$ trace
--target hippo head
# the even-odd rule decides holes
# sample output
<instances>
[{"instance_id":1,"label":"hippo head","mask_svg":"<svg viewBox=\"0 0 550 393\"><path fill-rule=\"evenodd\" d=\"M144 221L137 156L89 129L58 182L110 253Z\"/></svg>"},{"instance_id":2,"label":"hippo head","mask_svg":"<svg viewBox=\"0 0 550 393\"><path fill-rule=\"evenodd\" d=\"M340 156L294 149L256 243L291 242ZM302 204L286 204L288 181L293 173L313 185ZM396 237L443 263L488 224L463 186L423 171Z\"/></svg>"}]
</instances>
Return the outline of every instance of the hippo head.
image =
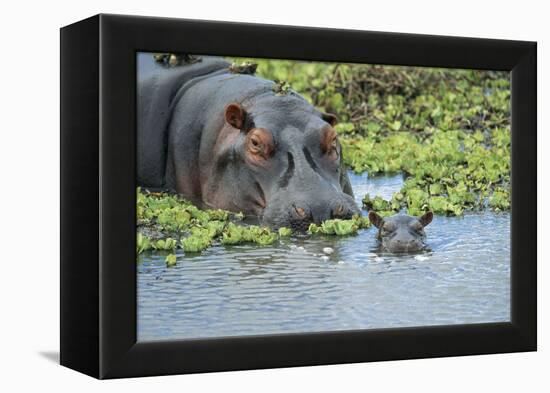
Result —
<instances>
[{"instance_id":1,"label":"hippo head","mask_svg":"<svg viewBox=\"0 0 550 393\"><path fill-rule=\"evenodd\" d=\"M390 252L398 253L420 251L425 245L426 235L424 229L433 219L433 214L431 211L426 213L420 217L414 217L402 214L384 218L371 210L368 216L370 221L379 229L377 237L382 248Z\"/></svg>"},{"instance_id":2,"label":"hippo head","mask_svg":"<svg viewBox=\"0 0 550 393\"><path fill-rule=\"evenodd\" d=\"M203 199L208 205L259 217L262 224L274 228L289 227L298 232L306 231L310 223L319 223L330 218L349 218L360 212L354 201L352 192L342 160L342 149L333 126L336 121L335 116L318 112L300 96L290 94L283 97L269 95L246 106L236 103L227 104L224 109L224 124L218 135L213 152L208 158L211 166L203 192Z\"/></svg>"}]
</instances>

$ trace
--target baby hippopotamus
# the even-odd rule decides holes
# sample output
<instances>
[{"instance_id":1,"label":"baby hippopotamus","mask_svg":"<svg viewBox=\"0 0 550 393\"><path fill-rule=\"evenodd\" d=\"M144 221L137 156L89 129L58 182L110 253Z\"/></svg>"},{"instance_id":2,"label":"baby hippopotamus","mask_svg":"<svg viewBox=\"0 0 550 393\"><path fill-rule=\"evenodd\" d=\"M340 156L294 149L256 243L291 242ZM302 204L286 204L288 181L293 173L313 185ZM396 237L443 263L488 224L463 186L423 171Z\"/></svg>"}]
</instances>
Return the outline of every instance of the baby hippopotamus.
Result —
<instances>
[{"instance_id":1,"label":"baby hippopotamus","mask_svg":"<svg viewBox=\"0 0 550 393\"><path fill-rule=\"evenodd\" d=\"M419 217L415 217L403 214L383 218L375 212L370 211L368 217L372 224L378 228L377 238L382 248L390 252L399 253L419 251L425 247L425 243L426 235L424 229L433 219L433 213L430 211Z\"/></svg>"}]
</instances>

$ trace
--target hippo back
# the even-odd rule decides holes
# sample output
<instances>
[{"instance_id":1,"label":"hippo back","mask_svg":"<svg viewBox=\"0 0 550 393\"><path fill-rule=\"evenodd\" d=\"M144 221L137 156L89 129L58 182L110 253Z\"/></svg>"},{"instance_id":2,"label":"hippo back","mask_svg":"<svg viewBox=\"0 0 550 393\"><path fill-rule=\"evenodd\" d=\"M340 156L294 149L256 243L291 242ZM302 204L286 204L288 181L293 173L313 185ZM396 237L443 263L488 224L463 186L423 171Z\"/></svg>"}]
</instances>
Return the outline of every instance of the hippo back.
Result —
<instances>
[{"instance_id":1,"label":"hippo back","mask_svg":"<svg viewBox=\"0 0 550 393\"><path fill-rule=\"evenodd\" d=\"M173 109L181 97L184 90L196 79L207 75L228 72L229 63L221 58L213 57L202 57L201 61L197 63L170 68L158 67L153 71L142 77L138 76L137 86L137 180L139 185L152 188L160 188L165 186L166 155L167 147L167 131L171 120Z\"/></svg>"}]
</instances>

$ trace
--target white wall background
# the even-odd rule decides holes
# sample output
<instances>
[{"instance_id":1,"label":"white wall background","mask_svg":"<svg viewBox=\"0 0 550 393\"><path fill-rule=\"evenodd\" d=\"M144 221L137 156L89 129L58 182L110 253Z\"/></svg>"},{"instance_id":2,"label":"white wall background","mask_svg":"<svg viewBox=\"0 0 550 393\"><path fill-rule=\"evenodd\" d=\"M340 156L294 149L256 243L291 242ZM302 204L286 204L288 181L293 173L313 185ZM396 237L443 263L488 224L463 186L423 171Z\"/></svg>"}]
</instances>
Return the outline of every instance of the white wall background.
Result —
<instances>
[{"instance_id":1,"label":"white wall background","mask_svg":"<svg viewBox=\"0 0 550 393\"><path fill-rule=\"evenodd\" d=\"M548 391L549 383L548 313L542 313L550 292L544 287L544 263L550 254L544 243L550 233L546 224L539 225L539 353L497 355L316 367L136 379L99 382L57 365L59 317L58 297L59 273L59 27L101 12L281 24L510 39L535 40L539 42L539 223L550 219L545 203L549 190L546 172L550 168L549 137L542 129L549 114L542 95L549 90L543 67L549 63L544 44L549 43L548 14L544 1L503 1L489 2L463 0L446 3L442 1L355 1L349 0L305 2L282 0L169 1L115 0L97 0L85 2L25 1L4 1L0 18L0 95L2 99L0 115L0 240L0 388L3 392L45 390L89 392L100 388L104 391L162 391L178 389L182 391L267 392L318 391L322 392L375 391L463 392L470 391Z\"/></svg>"}]
</instances>

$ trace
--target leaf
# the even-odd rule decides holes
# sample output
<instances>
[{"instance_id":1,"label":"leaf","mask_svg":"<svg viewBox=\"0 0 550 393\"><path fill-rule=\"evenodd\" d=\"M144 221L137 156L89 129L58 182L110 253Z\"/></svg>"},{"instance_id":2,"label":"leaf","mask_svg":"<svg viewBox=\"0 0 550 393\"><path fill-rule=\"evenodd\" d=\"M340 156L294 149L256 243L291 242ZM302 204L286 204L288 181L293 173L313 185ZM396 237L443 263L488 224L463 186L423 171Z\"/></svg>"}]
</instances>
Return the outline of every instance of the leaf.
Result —
<instances>
[{"instance_id":1,"label":"leaf","mask_svg":"<svg viewBox=\"0 0 550 393\"><path fill-rule=\"evenodd\" d=\"M290 228L282 227L278 229L279 238L280 237L290 237L292 233L292 231Z\"/></svg>"},{"instance_id":2,"label":"leaf","mask_svg":"<svg viewBox=\"0 0 550 393\"><path fill-rule=\"evenodd\" d=\"M151 248L151 244L150 239L142 234L142 233L138 232L137 234L136 243L136 250L138 254L139 254Z\"/></svg>"},{"instance_id":3,"label":"leaf","mask_svg":"<svg viewBox=\"0 0 550 393\"><path fill-rule=\"evenodd\" d=\"M378 133L381 129L382 128L380 124L379 124L375 122L371 121L367 123L366 129L367 133L374 134Z\"/></svg>"},{"instance_id":4,"label":"leaf","mask_svg":"<svg viewBox=\"0 0 550 393\"><path fill-rule=\"evenodd\" d=\"M354 215L352 219L358 227L360 229L364 229L369 228L372 224L368 218L369 217L364 217L360 215Z\"/></svg>"},{"instance_id":5,"label":"leaf","mask_svg":"<svg viewBox=\"0 0 550 393\"><path fill-rule=\"evenodd\" d=\"M355 129L355 126L351 123L338 123L334 128L338 134L350 134L354 133Z\"/></svg>"},{"instance_id":6,"label":"leaf","mask_svg":"<svg viewBox=\"0 0 550 393\"><path fill-rule=\"evenodd\" d=\"M255 238L255 243L256 243L263 246L272 244L273 243L277 240L277 234L270 232L268 233L264 233L259 236Z\"/></svg>"},{"instance_id":7,"label":"leaf","mask_svg":"<svg viewBox=\"0 0 550 393\"><path fill-rule=\"evenodd\" d=\"M336 235L340 236L352 234L355 234L359 228L355 221L353 220L342 220L336 219L338 220L334 220L334 231Z\"/></svg>"},{"instance_id":8,"label":"leaf","mask_svg":"<svg viewBox=\"0 0 550 393\"><path fill-rule=\"evenodd\" d=\"M392 130L395 131L399 131L401 129L402 123L399 121L394 121L391 125Z\"/></svg>"},{"instance_id":9,"label":"leaf","mask_svg":"<svg viewBox=\"0 0 550 393\"><path fill-rule=\"evenodd\" d=\"M430 184L429 189L430 194L433 195L438 195L442 194L444 190L442 185L438 183L433 183L435 184Z\"/></svg>"},{"instance_id":10,"label":"leaf","mask_svg":"<svg viewBox=\"0 0 550 393\"><path fill-rule=\"evenodd\" d=\"M183 249L186 253L197 253L202 251L207 248L211 245L211 241L210 237L202 235L193 235L186 238L181 239L181 245Z\"/></svg>"},{"instance_id":11,"label":"leaf","mask_svg":"<svg viewBox=\"0 0 550 393\"><path fill-rule=\"evenodd\" d=\"M308 228L308 233L311 234L316 234L321 232L321 230L320 226L316 225L315 223L311 223Z\"/></svg>"},{"instance_id":12,"label":"leaf","mask_svg":"<svg viewBox=\"0 0 550 393\"><path fill-rule=\"evenodd\" d=\"M510 208L510 196L507 190L501 188L496 190L491 197L489 201L489 205L495 210L506 210Z\"/></svg>"},{"instance_id":13,"label":"leaf","mask_svg":"<svg viewBox=\"0 0 550 393\"><path fill-rule=\"evenodd\" d=\"M176 255L172 254L170 254L166 256L165 261L167 267L171 267L176 266Z\"/></svg>"},{"instance_id":14,"label":"leaf","mask_svg":"<svg viewBox=\"0 0 550 393\"><path fill-rule=\"evenodd\" d=\"M243 233L244 229L243 228L232 223L230 223L225 229L222 234L221 243L225 245L229 245L236 244L240 243L244 241L243 237Z\"/></svg>"}]
</instances>

